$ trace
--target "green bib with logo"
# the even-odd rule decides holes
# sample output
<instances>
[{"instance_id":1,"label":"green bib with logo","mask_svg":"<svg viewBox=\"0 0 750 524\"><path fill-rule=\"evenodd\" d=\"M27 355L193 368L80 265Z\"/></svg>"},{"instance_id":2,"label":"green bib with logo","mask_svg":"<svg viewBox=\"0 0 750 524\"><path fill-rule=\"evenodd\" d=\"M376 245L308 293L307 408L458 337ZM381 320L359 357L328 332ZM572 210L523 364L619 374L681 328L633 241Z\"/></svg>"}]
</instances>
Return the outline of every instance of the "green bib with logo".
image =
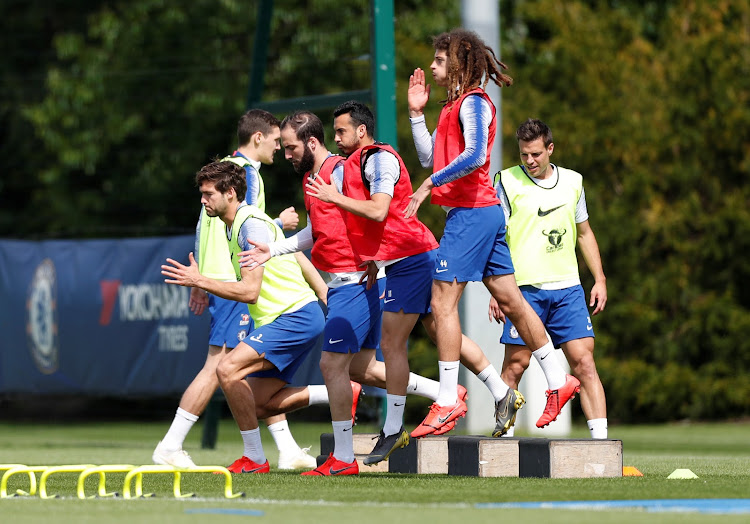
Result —
<instances>
[{"instance_id":1,"label":"green bib with logo","mask_svg":"<svg viewBox=\"0 0 750 524\"><path fill-rule=\"evenodd\" d=\"M549 189L538 186L519 165L500 172L500 180L510 205L510 217L508 221L506 238L510 250L518 285L550 283L579 278L575 248L577 240L577 228L575 220L576 206L582 190L582 176L574 171L557 167L558 177L557 185Z\"/></svg>"}]
</instances>

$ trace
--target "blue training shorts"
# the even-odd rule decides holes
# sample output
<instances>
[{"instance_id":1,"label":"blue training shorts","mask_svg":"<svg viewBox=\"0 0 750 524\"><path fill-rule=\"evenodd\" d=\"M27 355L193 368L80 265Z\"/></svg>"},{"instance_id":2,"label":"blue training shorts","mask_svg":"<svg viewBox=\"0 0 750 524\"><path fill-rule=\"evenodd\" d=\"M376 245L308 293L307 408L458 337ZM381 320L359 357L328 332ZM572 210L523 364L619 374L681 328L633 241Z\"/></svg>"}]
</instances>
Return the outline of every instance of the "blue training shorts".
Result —
<instances>
[{"instance_id":1,"label":"blue training shorts","mask_svg":"<svg viewBox=\"0 0 750 524\"><path fill-rule=\"evenodd\" d=\"M317 302L311 302L293 312L283 314L270 323L255 329L243 342L251 347L259 354L265 353L265 359L273 364L277 368L251 374L252 377L267 378L279 378L287 383L291 382L294 375L309 353L318 342L318 338L323 331L325 322L324 316L321 308Z\"/></svg>"},{"instance_id":2,"label":"blue training shorts","mask_svg":"<svg viewBox=\"0 0 750 524\"><path fill-rule=\"evenodd\" d=\"M450 282L454 280L458 282L481 281L488 276L511 274L515 272L505 237L506 224L504 214L500 205L477 208L453 208L447 215L445 229L436 253L433 279Z\"/></svg>"},{"instance_id":3,"label":"blue training shorts","mask_svg":"<svg viewBox=\"0 0 750 524\"><path fill-rule=\"evenodd\" d=\"M432 270L436 250L431 250L426 252L410 256L386 267L386 289L383 304L383 310L391 312L417 313L421 315L431 312L430 306L432 285Z\"/></svg>"},{"instance_id":4,"label":"blue training shorts","mask_svg":"<svg viewBox=\"0 0 750 524\"><path fill-rule=\"evenodd\" d=\"M563 343L581 338L594 337L594 332L587 306L583 289L580 285L558 290L543 290L529 285L519 287L524 297L539 316L548 332L555 347L559 347ZM500 342L504 344L513 344L524 345L516 329L510 320L506 320Z\"/></svg>"},{"instance_id":5,"label":"blue training shorts","mask_svg":"<svg viewBox=\"0 0 750 524\"><path fill-rule=\"evenodd\" d=\"M211 315L209 338L209 345L221 347L225 345L228 348L233 348L241 341L254 329L254 324L246 304L225 299L209 294L209 311Z\"/></svg>"},{"instance_id":6,"label":"blue training shorts","mask_svg":"<svg viewBox=\"0 0 750 524\"><path fill-rule=\"evenodd\" d=\"M322 350L337 353L358 353L361 348L370 349L378 349L380 343L382 323L382 302L381 297L386 287L386 278L380 278L374 286L368 291L366 287L366 282L362 284L350 284L329 289L327 296L328 313L325 326L323 346Z\"/></svg>"}]
</instances>

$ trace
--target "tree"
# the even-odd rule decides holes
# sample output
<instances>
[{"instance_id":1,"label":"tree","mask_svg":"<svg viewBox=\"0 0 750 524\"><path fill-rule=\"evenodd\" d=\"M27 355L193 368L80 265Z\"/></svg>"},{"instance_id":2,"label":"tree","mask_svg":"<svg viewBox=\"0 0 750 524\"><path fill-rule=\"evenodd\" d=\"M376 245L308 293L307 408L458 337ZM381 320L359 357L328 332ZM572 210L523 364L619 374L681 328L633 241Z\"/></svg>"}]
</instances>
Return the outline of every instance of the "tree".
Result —
<instances>
[{"instance_id":1,"label":"tree","mask_svg":"<svg viewBox=\"0 0 750 524\"><path fill-rule=\"evenodd\" d=\"M209 159L232 152L236 121L245 108L255 12L245 2L200 0L187 4L171 0L142 0L106 5L89 15L84 30L58 31L53 40L55 57L46 73L46 97L26 105L25 112L45 150L42 168L23 175L30 187L29 218L22 229L57 236L116 236L189 231L194 227L198 198L190 178ZM344 5L331 1L318 2L308 8L284 0L275 3L264 95L269 100L369 88L369 0L357 0ZM399 3L396 16L405 21L396 38L408 49L415 38L423 49L429 43L426 34L439 32L438 28L456 8L446 0L430 4L447 14L434 18L420 1ZM269 201L281 210L286 202L301 206L302 199L296 185L287 183L292 171L283 161L264 170ZM326 122L331 115L320 115Z\"/></svg>"},{"instance_id":2,"label":"tree","mask_svg":"<svg viewBox=\"0 0 750 524\"><path fill-rule=\"evenodd\" d=\"M45 96L44 81L47 68L57 60L50 44L55 33L66 30L79 30L85 26L87 10L95 10L100 2L85 0L73 0L56 3L54 11L48 1L32 0L28 1L8 0L0 3L0 46L3 50L0 68L0 155L2 159L2 175L0 179L0 197L2 201L0 208L0 236L22 236L41 233L43 228L29 228L27 220L19 220L19 217L28 217L33 208L29 208L27 196L37 189L37 176L45 164L45 155L42 147L34 137L34 130L30 122L23 116L22 107L40 102Z\"/></svg>"},{"instance_id":3,"label":"tree","mask_svg":"<svg viewBox=\"0 0 750 524\"><path fill-rule=\"evenodd\" d=\"M610 300L606 313L597 320L598 352L620 363L634 358L662 369L655 384L665 383L667 370L676 366L706 380L719 379L729 370L750 370L750 343L744 333L750 324L750 302L745 282L750 275L750 265L741 253L748 253L750 153L749 63L750 8L746 2L704 2L688 0L647 4L637 10L637 2L515 2L510 31L505 33L517 83L506 94L504 133L510 135L518 124L531 115L549 122L556 137L555 161L584 173L592 224L597 233L608 277ZM710 416L749 411L748 402L730 398L731 386L719 396L724 402L703 404L691 397L672 416ZM506 158L516 159L515 141L507 141ZM748 394L746 381L737 381L733 387ZM656 8L662 16L655 19L645 15ZM679 384L689 392L690 379ZM683 399L684 392L670 391Z\"/></svg>"}]
</instances>

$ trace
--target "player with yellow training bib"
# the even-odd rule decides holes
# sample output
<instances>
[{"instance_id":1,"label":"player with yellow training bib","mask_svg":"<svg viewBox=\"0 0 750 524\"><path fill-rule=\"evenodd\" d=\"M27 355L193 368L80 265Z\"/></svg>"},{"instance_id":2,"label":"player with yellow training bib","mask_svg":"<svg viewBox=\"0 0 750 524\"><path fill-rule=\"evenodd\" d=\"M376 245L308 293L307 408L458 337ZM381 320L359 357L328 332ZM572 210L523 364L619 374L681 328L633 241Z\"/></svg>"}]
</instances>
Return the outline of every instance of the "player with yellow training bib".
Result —
<instances>
[{"instance_id":1,"label":"player with yellow training bib","mask_svg":"<svg viewBox=\"0 0 750 524\"><path fill-rule=\"evenodd\" d=\"M580 380L581 403L593 438L607 438L607 426L605 394L594 363L594 335L591 317L604 309L607 298L606 280L595 235L589 224L582 177L579 173L553 164L549 160L554 150L551 131L542 121L530 119L519 127L517 135L522 163L499 173L496 177L496 188L507 219L507 242L511 253L517 283L524 297L540 317L555 347L562 347L571 366L573 375ZM517 387L523 373L529 363L531 352L524 344L512 322L506 318L501 342L505 344L506 353L502 374L503 380L512 387ZM579 275L575 245L580 247L583 257L595 280L588 303L594 310L589 313ZM549 391L547 407L537 426L542 427L556 418L558 401L553 391ZM490 313L500 321L499 307L491 302Z\"/></svg>"},{"instance_id":2,"label":"player with yellow training bib","mask_svg":"<svg viewBox=\"0 0 750 524\"><path fill-rule=\"evenodd\" d=\"M242 435L244 447L243 456L227 468L234 473L267 473L270 468L262 448L257 415L272 406L283 406L278 412L286 412L309 405L305 388L285 388L314 345L324 328L324 316L315 294L304 279L301 268L292 254L270 259L263 267L252 269L240 267L236 253L252 249L251 241L267 243L284 237L281 229L261 210L244 202L246 186L244 169L232 162L214 162L201 169L196 178L208 216L219 217L226 226L226 237L236 278L235 282L219 281L202 275L191 253L188 266L171 259L161 268L167 283L199 288L225 299L246 303L256 328L219 362L217 369L219 382Z\"/></svg>"}]
</instances>

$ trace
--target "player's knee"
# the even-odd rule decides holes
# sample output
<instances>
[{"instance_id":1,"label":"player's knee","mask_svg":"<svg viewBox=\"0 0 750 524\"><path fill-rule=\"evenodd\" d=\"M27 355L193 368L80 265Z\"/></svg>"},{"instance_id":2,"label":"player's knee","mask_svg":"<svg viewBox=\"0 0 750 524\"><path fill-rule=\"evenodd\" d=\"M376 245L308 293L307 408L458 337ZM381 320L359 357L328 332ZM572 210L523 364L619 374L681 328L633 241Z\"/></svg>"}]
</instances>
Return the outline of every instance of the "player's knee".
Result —
<instances>
[{"instance_id":1,"label":"player's knee","mask_svg":"<svg viewBox=\"0 0 750 524\"><path fill-rule=\"evenodd\" d=\"M434 317L441 318L447 315L454 314L458 312L452 300L448 300L442 299L433 295L431 299L430 306L432 313Z\"/></svg>"},{"instance_id":2,"label":"player's knee","mask_svg":"<svg viewBox=\"0 0 750 524\"><path fill-rule=\"evenodd\" d=\"M598 375L593 355L587 355L577 360L572 367L572 370L577 378L582 381L589 381L598 380Z\"/></svg>"},{"instance_id":3,"label":"player's knee","mask_svg":"<svg viewBox=\"0 0 750 524\"><path fill-rule=\"evenodd\" d=\"M534 312L529 308L527 311L522 295L520 300L515 300L509 297L505 300L502 301L498 300L499 307L503 314L515 324L522 324L525 314L533 314Z\"/></svg>"},{"instance_id":4,"label":"player's knee","mask_svg":"<svg viewBox=\"0 0 750 524\"><path fill-rule=\"evenodd\" d=\"M274 407L268 403L264 405L256 405L256 416L258 420L265 419L275 415L279 414L278 409L274 409Z\"/></svg>"},{"instance_id":5,"label":"player's knee","mask_svg":"<svg viewBox=\"0 0 750 524\"><path fill-rule=\"evenodd\" d=\"M320 361L319 366L322 375L325 381L328 382L333 378L341 374L349 374L342 366L342 362L335 356L338 354L333 354L329 352L323 352Z\"/></svg>"},{"instance_id":6,"label":"player's knee","mask_svg":"<svg viewBox=\"0 0 750 524\"><path fill-rule=\"evenodd\" d=\"M336 370L330 367L326 366L321 362L320 368L322 376L326 384L328 384L339 375Z\"/></svg>"},{"instance_id":7,"label":"player's knee","mask_svg":"<svg viewBox=\"0 0 750 524\"><path fill-rule=\"evenodd\" d=\"M218 379L220 385L226 384L236 379L237 375L237 371L234 365L227 359L220 362L216 368L216 376Z\"/></svg>"},{"instance_id":8,"label":"player's knee","mask_svg":"<svg viewBox=\"0 0 750 524\"><path fill-rule=\"evenodd\" d=\"M226 366L220 363L219 364L216 368L215 373L218 380L220 384L222 384L226 383L227 379L227 371L228 373L227 366Z\"/></svg>"},{"instance_id":9,"label":"player's knee","mask_svg":"<svg viewBox=\"0 0 750 524\"><path fill-rule=\"evenodd\" d=\"M381 340L381 352L383 353L384 357L389 356L395 356L399 354L401 350L405 347L405 344L400 341L390 337L383 337Z\"/></svg>"},{"instance_id":10,"label":"player's knee","mask_svg":"<svg viewBox=\"0 0 750 524\"><path fill-rule=\"evenodd\" d=\"M507 363L502 374L505 382L511 384L518 384L520 381L529 364L528 360L514 360Z\"/></svg>"}]
</instances>

